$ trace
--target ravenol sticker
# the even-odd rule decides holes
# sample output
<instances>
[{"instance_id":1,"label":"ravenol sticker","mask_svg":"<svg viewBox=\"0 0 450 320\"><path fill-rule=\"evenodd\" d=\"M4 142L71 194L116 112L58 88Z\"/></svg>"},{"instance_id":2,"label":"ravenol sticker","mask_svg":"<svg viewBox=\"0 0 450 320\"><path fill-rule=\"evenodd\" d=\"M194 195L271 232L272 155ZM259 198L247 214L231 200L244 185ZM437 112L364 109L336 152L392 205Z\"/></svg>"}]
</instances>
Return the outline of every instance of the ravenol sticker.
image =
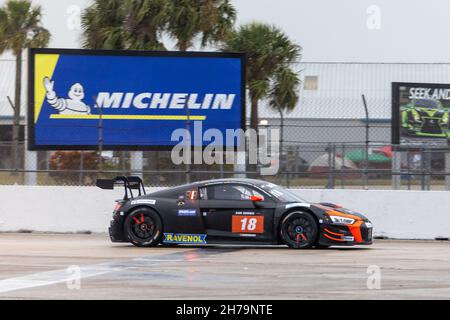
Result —
<instances>
[{"instance_id":1,"label":"ravenol sticker","mask_svg":"<svg viewBox=\"0 0 450 320\"><path fill-rule=\"evenodd\" d=\"M168 233L164 233L164 238L163 242L166 243L170 243L189 244L206 244L206 234L188 234Z\"/></svg>"},{"instance_id":2,"label":"ravenol sticker","mask_svg":"<svg viewBox=\"0 0 450 320\"><path fill-rule=\"evenodd\" d=\"M178 216L197 216L197 210L195 209L179 209L178 212Z\"/></svg>"}]
</instances>

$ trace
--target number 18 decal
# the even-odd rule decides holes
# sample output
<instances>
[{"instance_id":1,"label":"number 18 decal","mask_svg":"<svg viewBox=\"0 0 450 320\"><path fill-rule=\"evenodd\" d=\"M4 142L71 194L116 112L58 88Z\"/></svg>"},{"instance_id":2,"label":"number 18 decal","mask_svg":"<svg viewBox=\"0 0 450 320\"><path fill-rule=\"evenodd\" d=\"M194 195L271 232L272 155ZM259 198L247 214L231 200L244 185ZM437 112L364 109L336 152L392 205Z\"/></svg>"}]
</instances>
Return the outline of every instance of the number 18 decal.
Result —
<instances>
[{"instance_id":1,"label":"number 18 decal","mask_svg":"<svg viewBox=\"0 0 450 320\"><path fill-rule=\"evenodd\" d=\"M232 215L232 233L252 233L256 234L264 232L264 216L244 216Z\"/></svg>"}]
</instances>

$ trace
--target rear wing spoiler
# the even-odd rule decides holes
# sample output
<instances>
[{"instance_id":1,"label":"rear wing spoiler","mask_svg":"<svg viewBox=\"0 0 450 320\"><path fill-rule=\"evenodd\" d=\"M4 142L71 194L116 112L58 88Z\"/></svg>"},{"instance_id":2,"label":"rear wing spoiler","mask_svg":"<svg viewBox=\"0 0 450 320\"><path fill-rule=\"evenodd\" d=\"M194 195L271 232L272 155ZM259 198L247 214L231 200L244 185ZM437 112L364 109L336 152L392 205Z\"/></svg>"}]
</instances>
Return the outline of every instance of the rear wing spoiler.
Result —
<instances>
[{"instance_id":1,"label":"rear wing spoiler","mask_svg":"<svg viewBox=\"0 0 450 320\"><path fill-rule=\"evenodd\" d=\"M138 196L145 195L146 193L143 182L141 178L137 176L118 176L113 179L97 179L96 186L102 189L114 189L114 186L118 185L124 187L124 200L133 199L135 195L133 194L133 190L138 190Z\"/></svg>"}]
</instances>

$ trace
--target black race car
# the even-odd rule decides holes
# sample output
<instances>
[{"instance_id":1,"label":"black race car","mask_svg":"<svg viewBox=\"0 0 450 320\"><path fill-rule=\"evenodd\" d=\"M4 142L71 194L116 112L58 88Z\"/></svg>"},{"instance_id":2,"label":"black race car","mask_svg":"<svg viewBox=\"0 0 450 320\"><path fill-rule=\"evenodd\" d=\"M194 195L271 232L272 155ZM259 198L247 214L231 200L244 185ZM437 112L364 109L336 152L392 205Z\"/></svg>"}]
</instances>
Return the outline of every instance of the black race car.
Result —
<instances>
[{"instance_id":1,"label":"black race car","mask_svg":"<svg viewBox=\"0 0 450 320\"><path fill-rule=\"evenodd\" d=\"M372 224L365 216L330 203L315 204L307 202L288 190L274 184L259 180L245 179L224 179L203 181L166 189L147 194L141 179L137 177L118 177L112 180L102 179L97 180L97 186L103 189L113 189L115 184L124 185L125 193L123 200L117 200L109 230L110 237L113 242L130 242L137 246L147 247L161 244L246 244L279 245L284 244L297 249L338 245L372 244Z\"/></svg>"}]
</instances>

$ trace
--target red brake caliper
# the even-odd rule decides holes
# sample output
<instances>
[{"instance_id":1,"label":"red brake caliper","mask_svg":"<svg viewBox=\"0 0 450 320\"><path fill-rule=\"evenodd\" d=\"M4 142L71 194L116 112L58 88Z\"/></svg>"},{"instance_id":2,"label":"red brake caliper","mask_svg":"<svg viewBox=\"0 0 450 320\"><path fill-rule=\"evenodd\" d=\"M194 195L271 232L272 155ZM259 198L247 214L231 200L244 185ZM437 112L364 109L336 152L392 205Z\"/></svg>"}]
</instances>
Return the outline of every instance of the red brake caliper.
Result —
<instances>
[{"instance_id":1,"label":"red brake caliper","mask_svg":"<svg viewBox=\"0 0 450 320\"><path fill-rule=\"evenodd\" d=\"M135 217L133 217L133 220L139 225L144 222L144 217L143 213L141 213L140 218L140 220L139 220Z\"/></svg>"}]
</instances>

